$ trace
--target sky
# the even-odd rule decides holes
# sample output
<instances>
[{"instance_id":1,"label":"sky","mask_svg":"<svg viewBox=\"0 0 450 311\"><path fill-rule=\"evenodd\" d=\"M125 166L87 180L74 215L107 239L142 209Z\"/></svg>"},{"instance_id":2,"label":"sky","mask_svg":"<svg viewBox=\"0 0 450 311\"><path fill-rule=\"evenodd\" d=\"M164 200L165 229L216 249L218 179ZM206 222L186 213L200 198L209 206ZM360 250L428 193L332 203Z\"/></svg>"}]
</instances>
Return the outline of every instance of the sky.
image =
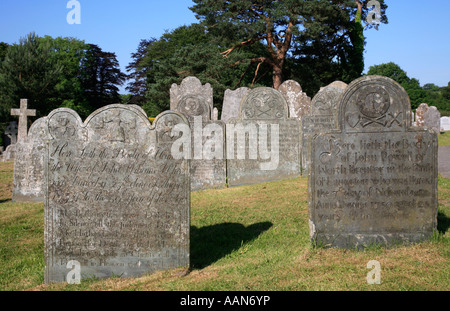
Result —
<instances>
[{"instance_id":1,"label":"sky","mask_svg":"<svg viewBox=\"0 0 450 311\"><path fill-rule=\"evenodd\" d=\"M18 43L20 38L32 32L40 36L63 37L73 37L99 46L104 52L115 52L121 68L123 72L131 60L131 54L135 52L142 39L158 38L166 31L197 22L194 13L189 9L194 3L190 0L78 0L81 6L81 17L80 24L69 24L66 19L72 8L67 8L68 0L0 0L0 42ZM409 77L418 79L421 84L433 83L439 86L446 86L450 80L450 0L427 1L419 0L385 0L389 7L386 13L389 20L389 25L382 24L378 30L366 30L365 74L371 66L389 62L394 62L407 72Z\"/></svg>"}]
</instances>

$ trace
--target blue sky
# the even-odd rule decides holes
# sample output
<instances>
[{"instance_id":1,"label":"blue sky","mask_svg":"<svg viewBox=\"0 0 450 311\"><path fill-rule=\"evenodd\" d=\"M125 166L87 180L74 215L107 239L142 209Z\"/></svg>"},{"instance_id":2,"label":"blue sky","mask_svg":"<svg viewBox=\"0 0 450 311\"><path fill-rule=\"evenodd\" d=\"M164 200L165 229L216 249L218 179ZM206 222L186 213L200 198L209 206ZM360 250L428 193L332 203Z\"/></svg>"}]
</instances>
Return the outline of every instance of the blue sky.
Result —
<instances>
[{"instance_id":1,"label":"blue sky","mask_svg":"<svg viewBox=\"0 0 450 311\"><path fill-rule=\"evenodd\" d=\"M79 0L81 7L81 25L68 25L66 18L70 10L66 8L68 0L0 0L0 40L10 44L18 42L20 38L33 31L40 36L49 35L53 37L74 37L98 45L106 52L115 52L123 72L131 59L130 54L135 52L141 39L159 38L165 31L196 22L195 14L188 8L194 4L191 0L127 0ZM393 61L408 73L408 76L418 79L422 85L426 83L433 83L439 86L446 86L450 80L450 27L449 23L450 7L450 0L423 1L419 0L387 0L389 25L381 25L379 30L372 29L365 32L367 40L365 56L366 72L370 66Z\"/></svg>"}]
</instances>

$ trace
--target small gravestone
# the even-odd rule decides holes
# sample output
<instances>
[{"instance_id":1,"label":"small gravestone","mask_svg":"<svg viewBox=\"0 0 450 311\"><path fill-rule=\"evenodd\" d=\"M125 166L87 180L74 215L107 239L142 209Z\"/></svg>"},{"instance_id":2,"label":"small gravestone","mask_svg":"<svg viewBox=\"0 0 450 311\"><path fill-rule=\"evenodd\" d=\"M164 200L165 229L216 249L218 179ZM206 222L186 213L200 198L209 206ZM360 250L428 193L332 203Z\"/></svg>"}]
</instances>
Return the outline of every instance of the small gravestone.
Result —
<instances>
[{"instance_id":1,"label":"small gravestone","mask_svg":"<svg viewBox=\"0 0 450 311\"><path fill-rule=\"evenodd\" d=\"M231 119L238 118L239 116L239 108L242 100L250 91L250 89L246 87L242 87L235 90L231 90L227 89L224 94L224 99L222 109L221 120L226 123Z\"/></svg>"},{"instance_id":2,"label":"small gravestone","mask_svg":"<svg viewBox=\"0 0 450 311\"><path fill-rule=\"evenodd\" d=\"M313 99L311 105L311 109L308 115L302 117L302 175L307 176L309 172L310 162L310 145L312 137L317 134L323 132L327 132L333 129L337 129L338 123L338 104L341 97L345 90L343 82L337 82L322 88Z\"/></svg>"},{"instance_id":3,"label":"small gravestone","mask_svg":"<svg viewBox=\"0 0 450 311\"><path fill-rule=\"evenodd\" d=\"M185 98L187 95L195 97L201 97L206 104L209 110L209 116L204 116L209 120L213 119L213 90L209 82L203 85L199 79L195 77L188 77L182 80L181 85L172 84L170 91L170 110L176 111L178 105L181 100L186 100ZM187 115L193 115L193 113L198 113L198 111L191 112L189 111L181 111L179 112L184 113ZM199 109L199 107L191 107L195 110Z\"/></svg>"},{"instance_id":4,"label":"small gravestone","mask_svg":"<svg viewBox=\"0 0 450 311\"><path fill-rule=\"evenodd\" d=\"M300 124L298 120L289 118L288 104L279 91L272 88L261 87L253 90L244 98L241 104L239 118L228 120L226 132L228 185L235 186L259 183L297 177L301 175L300 158Z\"/></svg>"},{"instance_id":5,"label":"small gravestone","mask_svg":"<svg viewBox=\"0 0 450 311\"><path fill-rule=\"evenodd\" d=\"M3 137L3 145L6 147L10 145L15 144L17 143L18 127L18 125L16 121L11 121L5 130Z\"/></svg>"},{"instance_id":6,"label":"small gravestone","mask_svg":"<svg viewBox=\"0 0 450 311\"><path fill-rule=\"evenodd\" d=\"M441 120L441 131L444 132L450 131L450 117L442 117Z\"/></svg>"},{"instance_id":7,"label":"small gravestone","mask_svg":"<svg viewBox=\"0 0 450 311\"><path fill-rule=\"evenodd\" d=\"M225 136L225 124L221 121L211 119L212 102L210 102L210 95L199 92L202 89L200 81L196 78L191 77L184 79L180 86L173 86L172 89L177 91L176 99L172 97L171 102L176 102L173 110L184 115L189 121L192 132L191 139L192 152L191 169L191 190L193 191L209 189L222 188L226 186ZM206 85L204 88L209 89ZM192 88L188 88L189 84Z\"/></svg>"},{"instance_id":8,"label":"small gravestone","mask_svg":"<svg viewBox=\"0 0 450 311\"><path fill-rule=\"evenodd\" d=\"M12 198L14 202L44 202L44 160L46 144L48 137L46 129L46 118L40 118L34 122L30 128L27 138L23 141L16 144L16 151L14 163L14 176Z\"/></svg>"},{"instance_id":9,"label":"small gravestone","mask_svg":"<svg viewBox=\"0 0 450 311\"><path fill-rule=\"evenodd\" d=\"M295 118L300 119L305 115L309 113L311 105L311 98L307 96L307 94L302 91L301 85L297 82L293 80L287 80L278 89L288 103L291 118Z\"/></svg>"},{"instance_id":10,"label":"small gravestone","mask_svg":"<svg viewBox=\"0 0 450 311\"><path fill-rule=\"evenodd\" d=\"M339 106L339 130L319 135L312 142L312 162L309 183L309 209L311 242L320 245L344 248L358 248L376 243L388 246L423 241L432 237L437 227L437 134L431 130L411 127L410 109L410 101L406 92L399 84L389 78L378 76L367 76L352 82L341 99Z\"/></svg>"},{"instance_id":11,"label":"small gravestone","mask_svg":"<svg viewBox=\"0 0 450 311\"><path fill-rule=\"evenodd\" d=\"M190 132L187 121L184 116L174 112L165 112L159 115L152 126L146 115L136 107L124 105L110 105L102 108L90 115L84 124L76 112L66 108L57 109L47 116L49 140L45 163L46 177L45 212L45 283L64 282L72 277L88 278L93 277L101 278L113 276L132 277L155 271L189 266L190 198L189 165L187 160L174 155L173 148L180 135L172 130L181 123Z\"/></svg>"},{"instance_id":12,"label":"small gravestone","mask_svg":"<svg viewBox=\"0 0 450 311\"><path fill-rule=\"evenodd\" d=\"M14 160L16 151L16 144L12 144L7 147L6 148L2 155L2 161L5 162L11 161Z\"/></svg>"},{"instance_id":13,"label":"small gravestone","mask_svg":"<svg viewBox=\"0 0 450 311\"><path fill-rule=\"evenodd\" d=\"M429 108L428 104L424 103L423 103L419 105L419 106L416 110L416 119L415 126L420 127L425 127L425 116L426 112Z\"/></svg>"},{"instance_id":14,"label":"small gravestone","mask_svg":"<svg viewBox=\"0 0 450 311\"><path fill-rule=\"evenodd\" d=\"M440 133L440 125L441 115L437 108L435 106L431 106L425 113L424 119L425 127L426 127L436 132L436 133Z\"/></svg>"}]
</instances>

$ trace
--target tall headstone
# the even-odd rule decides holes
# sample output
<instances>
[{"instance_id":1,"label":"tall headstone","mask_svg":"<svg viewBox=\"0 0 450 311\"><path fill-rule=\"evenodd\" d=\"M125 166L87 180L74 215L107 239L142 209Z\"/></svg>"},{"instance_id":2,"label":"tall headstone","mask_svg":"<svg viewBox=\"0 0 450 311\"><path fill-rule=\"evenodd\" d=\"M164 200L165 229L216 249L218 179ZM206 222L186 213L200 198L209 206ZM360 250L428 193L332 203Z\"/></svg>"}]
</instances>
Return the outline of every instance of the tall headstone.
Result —
<instances>
[{"instance_id":1,"label":"tall headstone","mask_svg":"<svg viewBox=\"0 0 450 311\"><path fill-rule=\"evenodd\" d=\"M336 82L322 88L321 89L312 100L310 113L302 118L302 176L308 176L310 165L310 149L311 139L317 134L323 132L329 132L330 130L337 129L338 123L338 105L340 98L345 91L345 84L342 82Z\"/></svg>"},{"instance_id":2,"label":"tall headstone","mask_svg":"<svg viewBox=\"0 0 450 311\"><path fill-rule=\"evenodd\" d=\"M311 105L311 98L307 96L307 94L302 91L302 87L299 83L293 80L287 80L278 89L281 93L287 102L289 107L290 117L300 119L305 115L309 113Z\"/></svg>"},{"instance_id":3,"label":"tall headstone","mask_svg":"<svg viewBox=\"0 0 450 311\"><path fill-rule=\"evenodd\" d=\"M441 120L441 131L444 132L450 131L450 117L442 117Z\"/></svg>"},{"instance_id":4,"label":"tall headstone","mask_svg":"<svg viewBox=\"0 0 450 311\"><path fill-rule=\"evenodd\" d=\"M186 100L186 96L190 96L195 99L199 97L205 102L208 107L209 111L209 116L206 117L210 120L213 119L213 90L209 82L203 85L199 79L195 77L188 77L182 80L181 85L172 84L170 91L170 110L176 111L177 107L182 100ZM192 113L188 111L183 112L188 115L192 115ZM198 107L193 107L194 109L198 109Z\"/></svg>"},{"instance_id":5,"label":"tall headstone","mask_svg":"<svg viewBox=\"0 0 450 311\"><path fill-rule=\"evenodd\" d=\"M426 112L429 108L428 104L424 103L423 103L419 105L419 106L416 110L416 120L415 125L418 127L425 127L425 116Z\"/></svg>"},{"instance_id":6,"label":"tall headstone","mask_svg":"<svg viewBox=\"0 0 450 311\"><path fill-rule=\"evenodd\" d=\"M136 107L124 105L110 105L97 110L83 123L77 113L67 108L57 109L48 115L49 140L45 164L46 176L45 211L45 283L64 282L76 273L82 278L89 277L103 278L113 276L132 277L155 271L189 266L190 198L189 165L187 160L174 155L172 151L174 145L183 135L176 134L172 129L180 123L189 129L186 117L174 112L164 112L157 117L152 127L146 115Z\"/></svg>"},{"instance_id":7,"label":"tall headstone","mask_svg":"<svg viewBox=\"0 0 450 311\"><path fill-rule=\"evenodd\" d=\"M16 144L16 148L14 164L14 175L12 197L13 202L44 202L44 160L46 144L48 139L46 124L46 118L40 118L32 124L26 139Z\"/></svg>"},{"instance_id":8,"label":"tall headstone","mask_svg":"<svg viewBox=\"0 0 450 311\"><path fill-rule=\"evenodd\" d=\"M312 142L312 163L309 184L309 210L311 242L320 245L344 248L358 248L375 243L389 246L399 243L407 244L425 240L432 236L437 227L437 134L427 129L411 127L410 109L410 100L405 90L397 83L389 78L378 76L367 76L352 82L341 99L339 106L339 130L319 135Z\"/></svg>"},{"instance_id":9,"label":"tall headstone","mask_svg":"<svg viewBox=\"0 0 450 311\"><path fill-rule=\"evenodd\" d=\"M231 90L227 89L224 94L224 99L222 109L221 120L226 123L231 119L238 118L239 116L239 108L242 100L250 91L250 89L246 87L242 87L235 90Z\"/></svg>"},{"instance_id":10,"label":"tall headstone","mask_svg":"<svg viewBox=\"0 0 450 311\"><path fill-rule=\"evenodd\" d=\"M27 117L32 116L36 116L36 110L32 109L28 109L28 100L26 99L21 99L20 102L20 109L12 109L11 111L11 115L14 116L18 116L19 118L18 129L17 140L18 142L22 141L26 139L28 130L27 129Z\"/></svg>"},{"instance_id":11,"label":"tall headstone","mask_svg":"<svg viewBox=\"0 0 450 311\"><path fill-rule=\"evenodd\" d=\"M252 90L241 102L239 118L229 120L226 125L227 165L228 185L233 186L244 185L297 177L301 175L300 158L300 121L289 117L288 104L279 91L272 88L261 87Z\"/></svg>"},{"instance_id":12,"label":"tall headstone","mask_svg":"<svg viewBox=\"0 0 450 311\"><path fill-rule=\"evenodd\" d=\"M226 184L225 138L225 124L221 121L211 119L212 102L209 93L204 94L198 91L202 89L200 81L196 78L189 77L184 79L180 86L173 86L172 89L179 91L173 93L176 98L172 98L170 102L176 102L173 110L186 116L189 121L192 132L191 134L192 158L190 163L191 167L191 190L195 191L199 190L225 188ZM202 88L210 89L207 86ZM192 85L192 88L187 87Z\"/></svg>"},{"instance_id":13,"label":"tall headstone","mask_svg":"<svg viewBox=\"0 0 450 311\"><path fill-rule=\"evenodd\" d=\"M425 113L424 119L425 123L425 127L431 129L437 133L440 133L440 123L441 115L439 111L436 106L431 106Z\"/></svg>"}]
</instances>

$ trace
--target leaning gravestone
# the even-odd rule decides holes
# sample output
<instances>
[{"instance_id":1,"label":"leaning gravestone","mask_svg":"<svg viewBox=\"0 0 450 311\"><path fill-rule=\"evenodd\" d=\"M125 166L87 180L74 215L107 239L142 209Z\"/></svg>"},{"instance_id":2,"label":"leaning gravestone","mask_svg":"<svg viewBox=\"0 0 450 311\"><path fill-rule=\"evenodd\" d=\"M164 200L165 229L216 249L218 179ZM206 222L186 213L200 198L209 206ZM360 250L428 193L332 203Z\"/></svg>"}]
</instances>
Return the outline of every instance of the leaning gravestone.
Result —
<instances>
[{"instance_id":1,"label":"leaning gravestone","mask_svg":"<svg viewBox=\"0 0 450 311\"><path fill-rule=\"evenodd\" d=\"M450 117L442 117L441 120L441 131L445 132L450 131Z\"/></svg>"},{"instance_id":2,"label":"leaning gravestone","mask_svg":"<svg viewBox=\"0 0 450 311\"><path fill-rule=\"evenodd\" d=\"M425 113L424 119L425 127L431 129L437 133L440 133L440 125L441 115L436 106L431 106Z\"/></svg>"},{"instance_id":3,"label":"leaning gravestone","mask_svg":"<svg viewBox=\"0 0 450 311\"><path fill-rule=\"evenodd\" d=\"M25 140L16 144L16 148L14 164L14 176L12 196L12 200L15 202L44 202L44 158L47 139L46 118L40 118L33 123L29 130L28 135Z\"/></svg>"},{"instance_id":4,"label":"leaning gravestone","mask_svg":"<svg viewBox=\"0 0 450 311\"><path fill-rule=\"evenodd\" d=\"M300 124L297 119L289 118L289 112L287 103L280 92L272 88L262 87L251 90L241 103L239 118L228 120L226 132L228 186L235 186L259 183L297 177L301 175L300 158Z\"/></svg>"},{"instance_id":5,"label":"leaning gravestone","mask_svg":"<svg viewBox=\"0 0 450 311\"><path fill-rule=\"evenodd\" d=\"M45 282L64 282L78 271L82 278L94 276L100 278L112 276L132 277L155 271L189 266L190 198L189 165L187 160L173 156L172 148L179 137L171 130L178 124L184 125L189 133L188 123L184 116L173 112L164 112L157 117L152 126L144 113L135 107L123 105L110 105L97 110L83 123L77 113L67 108L57 109L48 115L49 140L45 163L46 175L45 210Z\"/></svg>"},{"instance_id":6,"label":"leaning gravestone","mask_svg":"<svg viewBox=\"0 0 450 311\"><path fill-rule=\"evenodd\" d=\"M239 110L240 104L242 100L250 91L250 89L246 87L242 87L235 90L231 90L227 89L224 94L224 99L222 109L221 120L226 123L231 119L238 118L239 116Z\"/></svg>"},{"instance_id":7,"label":"leaning gravestone","mask_svg":"<svg viewBox=\"0 0 450 311\"><path fill-rule=\"evenodd\" d=\"M176 102L173 110L186 116L189 121L192 132L191 135L192 154L191 167L191 191L220 188L224 188L226 184L225 137L225 126L224 122L211 119L211 113L212 97L197 91L202 88L200 81L196 78L190 77L183 80L180 86L173 85L172 89L177 90L176 95L176 99L171 98L171 102ZM188 88L189 84L193 88Z\"/></svg>"},{"instance_id":8,"label":"leaning gravestone","mask_svg":"<svg viewBox=\"0 0 450 311\"><path fill-rule=\"evenodd\" d=\"M339 107L339 130L317 136L312 142L312 163L309 184L309 209L311 242L320 245L345 248L358 248L375 243L390 245L422 241L431 237L437 228L437 134L429 130L411 127L409 96L401 86L389 78L378 76L369 76L358 79L351 83L342 98Z\"/></svg>"},{"instance_id":9,"label":"leaning gravestone","mask_svg":"<svg viewBox=\"0 0 450 311\"><path fill-rule=\"evenodd\" d=\"M293 118L302 119L303 116L308 114L310 110L311 104L311 98L307 96L307 94L302 91L301 85L297 82L293 80L287 80L280 86L278 90L283 96L287 102L289 107L290 113L290 117Z\"/></svg>"},{"instance_id":10,"label":"leaning gravestone","mask_svg":"<svg viewBox=\"0 0 450 311\"><path fill-rule=\"evenodd\" d=\"M338 104L341 97L345 90L343 82L336 82L322 88L321 89L312 100L310 113L307 115L302 117L302 176L308 176L310 165L310 146L312 137L321 132L327 132L334 129L337 129L338 123Z\"/></svg>"}]
</instances>

